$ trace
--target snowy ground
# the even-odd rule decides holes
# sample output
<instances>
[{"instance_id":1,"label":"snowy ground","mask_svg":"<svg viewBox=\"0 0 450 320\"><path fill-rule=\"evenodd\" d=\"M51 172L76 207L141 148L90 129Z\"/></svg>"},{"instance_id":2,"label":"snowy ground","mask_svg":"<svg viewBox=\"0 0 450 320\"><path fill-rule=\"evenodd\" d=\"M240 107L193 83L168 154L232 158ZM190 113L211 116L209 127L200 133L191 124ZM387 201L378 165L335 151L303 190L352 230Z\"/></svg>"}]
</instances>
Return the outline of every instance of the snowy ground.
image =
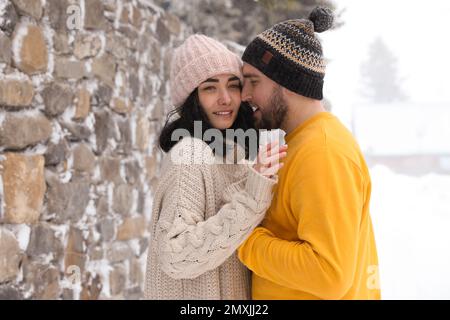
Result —
<instances>
[{"instance_id":1,"label":"snowy ground","mask_svg":"<svg viewBox=\"0 0 450 320\"><path fill-rule=\"evenodd\" d=\"M376 166L370 169L372 180L372 189L371 212L375 230L380 266L381 287L383 299L450 299L450 176L430 174L422 177L413 177L395 174L387 168L382 166Z\"/></svg>"}]
</instances>

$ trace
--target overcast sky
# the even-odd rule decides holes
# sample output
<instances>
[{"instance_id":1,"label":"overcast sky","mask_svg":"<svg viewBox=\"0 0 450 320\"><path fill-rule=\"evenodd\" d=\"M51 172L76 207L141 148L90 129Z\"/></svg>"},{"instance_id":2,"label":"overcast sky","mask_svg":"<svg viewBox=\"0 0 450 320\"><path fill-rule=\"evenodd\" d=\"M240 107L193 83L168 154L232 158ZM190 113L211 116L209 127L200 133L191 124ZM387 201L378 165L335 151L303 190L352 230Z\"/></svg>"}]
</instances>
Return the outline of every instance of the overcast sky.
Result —
<instances>
[{"instance_id":1,"label":"overcast sky","mask_svg":"<svg viewBox=\"0 0 450 320\"><path fill-rule=\"evenodd\" d=\"M398 59L400 76L404 79L403 86L412 103L448 103L450 108L450 28L448 20L450 16L450 1L446 0L344 0L338 0L337 4L340 9L346 9L342 17L346 25L336 31L325 32L321 35L325 56L331 60L328 65L325 83L325 95L331 100L334 110L337 114L341 113L345 118L351 105L359 101L358 94L361 62L367 58L369 44L378 36L382 38Z\"/></svg>"}]
</instances>

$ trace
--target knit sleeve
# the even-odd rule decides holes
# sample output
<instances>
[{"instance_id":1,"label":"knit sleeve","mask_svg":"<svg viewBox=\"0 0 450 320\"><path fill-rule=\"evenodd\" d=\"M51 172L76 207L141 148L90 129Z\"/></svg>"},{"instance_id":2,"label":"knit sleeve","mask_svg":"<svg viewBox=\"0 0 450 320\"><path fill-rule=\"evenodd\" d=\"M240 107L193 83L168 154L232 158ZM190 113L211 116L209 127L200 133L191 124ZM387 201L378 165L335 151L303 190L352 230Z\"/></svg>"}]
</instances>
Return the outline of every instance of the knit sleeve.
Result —
<instances>
[{"instance_id":1,"label":"knit sleeve","mask_svg":"<svg viewBox=\"0 0 450 320\"><path fill-rule=\"evenodd\" d=\"M158 249L162 269L169 277L177 279L193 279L208 271L215 269L228 259L252 231L262 220L272 198L271 190L276 181L262 176L249 166L247 167L248 173L245 179L228 187L229 196L224 197L226 202L215 215L205 219L207 203L205 187L208 179L212 179L208 172L209 166L192 166L176 165L175 184L168 192L173 195L174 205L170 207L176 212L166 212L165 217L161 216L159 225L157 229Z\"/></svg>"}]
</instances>

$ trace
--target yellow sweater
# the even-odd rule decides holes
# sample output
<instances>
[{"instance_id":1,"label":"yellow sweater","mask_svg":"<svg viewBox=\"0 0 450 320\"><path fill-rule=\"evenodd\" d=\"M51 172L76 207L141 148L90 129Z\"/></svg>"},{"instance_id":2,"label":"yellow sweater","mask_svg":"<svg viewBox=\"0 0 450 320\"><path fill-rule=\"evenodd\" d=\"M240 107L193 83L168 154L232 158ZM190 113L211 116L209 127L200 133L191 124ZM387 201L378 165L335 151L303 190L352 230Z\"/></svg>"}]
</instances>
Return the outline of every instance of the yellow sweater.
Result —
<instances>
[{"instance_id":1,"label":"yellow sweater","mask_svg":"<svg viewBox=\"0 0 450 320\"><path fill-rule=\"evenodd\" d=\"M279 180L272 203L263 222L240 247L238 253L239 259L253 272L252 285L252 295L254 299L380 299L378 264L377 252L369 209L371 182L367 166L358 145L350 133L335 116L327 112L323 112L314 116L288 134L285 138L289 148L284 167L279 172Z\"/></svg>"}]
</instances>

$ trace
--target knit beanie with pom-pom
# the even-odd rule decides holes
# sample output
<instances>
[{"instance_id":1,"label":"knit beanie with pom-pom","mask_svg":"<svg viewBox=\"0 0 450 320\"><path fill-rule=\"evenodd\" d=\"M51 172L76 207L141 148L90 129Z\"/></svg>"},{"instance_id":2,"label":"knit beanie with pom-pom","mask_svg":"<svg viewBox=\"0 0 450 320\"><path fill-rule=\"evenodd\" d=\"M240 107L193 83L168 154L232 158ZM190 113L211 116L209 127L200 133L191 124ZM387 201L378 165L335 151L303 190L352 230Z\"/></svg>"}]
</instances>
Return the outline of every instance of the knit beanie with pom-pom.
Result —
<instances>
[{"instance_id":1,"label":"knit beanie with pom-pom","mask_svg":"<svg viewBox=\"0 0 450 320\"><path fill-rule=\"evenodd\" d=\"M320 100L323 98L323 87L325 72L325 61L323 55L321 44L315 33L320 33L325 31L332 27L334 18L332 12L329 8L321 7L316 7L310 14L308 19L297 19L284 21L277 24L266 30L257 36L247 47L243 55L242 60L256 68L272 80L291 91L304 96Z\"/></svg>"}]
</instances>

